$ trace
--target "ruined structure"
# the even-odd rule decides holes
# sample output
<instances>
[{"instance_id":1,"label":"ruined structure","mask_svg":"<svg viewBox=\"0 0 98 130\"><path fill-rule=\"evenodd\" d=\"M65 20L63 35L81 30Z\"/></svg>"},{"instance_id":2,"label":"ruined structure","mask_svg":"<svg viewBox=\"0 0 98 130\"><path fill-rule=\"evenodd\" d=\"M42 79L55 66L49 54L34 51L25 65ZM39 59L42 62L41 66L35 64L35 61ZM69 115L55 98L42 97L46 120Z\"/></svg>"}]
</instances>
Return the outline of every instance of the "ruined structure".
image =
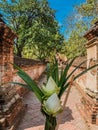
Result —
<instances>
[{"instance_id":1,"label":"ruined structure","mask_svg":"<svg viewBox=\"0 0 98 130\"><path fill-rule=\"evenodd\" d=\"M17 92L16 94L16 89L10 84L6 82L13 81L13 68L11 64L9 64L9 62L13 63L13 44L15 37L16 39L16 34L8 27L1 21L0 24L0 130L5 130L14 129L18 122L19 121L17 117L24 111L24 106L21 98Z\"/></svg>"},{"instance_id":2,"label":"ruined structure","mask_svg":"<svg viewBox=\"0 0 98 130\"><path fill-rule=\"evenodd\" d=\"M86 78L85 90L86 94L81 95L83 96L81 100L82 102L82 109L84 113L84 116L88 122L95 124L97 124L98 126L98 67L97 67L93 69L88 72ZM98 20L94 25L84 36L88 41L86 44L87 52L87 68L97 63L98 63Z\"/></svg>"},{"instance_id":3,"label":"ruined structure","mask_svg":"<svg viewBox=\"0 0 98 130\"><path fill-rule=\"evenodd\" d=\"M14 63L18 65L24 69L33 79L38 79L39 77L42 73L45 70L46 66L45 64L38 62L40 61L35 62L34 60L29 60L22 58L23 59L17 58L19 57L14 58L13 51L14 44L14 40L17 36L1 19L0 22L0 130L15 130L15 128L19 122L21 118L21 117L24 113L25 109L25 105L24 105L22 100L21 95L24 96L23 95L27 90L17 86L16 88L14 85L7 83L11 81L24 82L14 73L18 70L15 70L11 64L8 63Z\"/></svg>"}]
</instances>

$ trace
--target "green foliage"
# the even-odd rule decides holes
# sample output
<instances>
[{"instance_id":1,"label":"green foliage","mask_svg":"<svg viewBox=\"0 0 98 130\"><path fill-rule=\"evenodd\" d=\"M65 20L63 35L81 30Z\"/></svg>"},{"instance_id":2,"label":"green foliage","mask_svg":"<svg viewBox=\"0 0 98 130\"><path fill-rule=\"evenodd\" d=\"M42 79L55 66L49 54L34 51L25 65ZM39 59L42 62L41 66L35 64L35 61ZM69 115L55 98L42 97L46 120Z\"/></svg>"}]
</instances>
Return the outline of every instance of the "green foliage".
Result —
<instances>
[{"instance_id":1,"label":"green foliage","mask_svg":"<svg viewBox=\"0 0 98 130\"><path fill-rule=\"evenodd\" d=\"M87 30L91 27L91 24L94 24L95 21L98 20L98 4L97 0L87 0L87 1L79 5L75 6L74 10L75 9L76 9L75 11L75 15L74 13L66 19L66 23L65 24L67 28L67 29L66 33L69 37L65 44L65 46L62 51L68 56L66 57L72 58L73 56L77 56L82 55L80 56L86 55L86 50L85 45L86 41L83 37L83 36Z\"/></svg>"},{"instance_id":2,"label":"green foliage","mask_svg":"<svg viewBox=\"0 0 98 130\"><path fill-rule=\"evenodd\" d=\"M40 0L42 1L36 0L13 0L14 1L9 0L3 1L5 0L1 0L0 3L0 11L3 15L6 22L11 28L15 30L18 36L18 38L19 39L15 40L15 52L18 56L23 57L21 56L26 56L30 58L34 55L38 58L43 60L50 56L54 49L59 50L61 49L61 45L63 41L64 38L63 37L59 32L59 27L57 22L55 19L55 11L50 8L48 4L47 0ZM30 54L28 53L30 52ZM28 51L29 49L29 52Z\"/></svg>"},{"instance_id":3,"label":"green foliage","mask_svg":"<svg viewBox=\"0 0 98 130\"><path fill-rule=\"evenodd\" d=\"M62 50L63 54L64 52L68 58L72 58L76 56L81 56L79 55L83 56L86 55L86 50L85 45L86 41L83 37L84 32L88 29L87 28L84 22L82 20L77 22L76 21L73 25L73 23L70 25L69 26L68 30L70 34L68 39L65 43L65 45Z\"/></svg>"},{"instance_id":4,"label":"green foliage","mask_svg":"<svg viewBox=\"0 0 98 130\"><path fill-rule=\"evenodd\" d=\"M57 61L52 65L52 69L48 70L47 73L48 77L51 76L52 76L57 85L60 89L60 91L58 95L59 97L60 98L68 87L71 81L70 80L72 76L74 76L73 81L74 81L81 76L86 73L90 70L93 69L93 68L98 66L98 64L92 66L88 68L83 70L83 71L76 75L73 74L81 67L81 66L87 62L87 60L86 60L82 62L69 73L68 73L72 65L76 58L77 57L73 58L67 62L66 66L65 67L65 68L60 71L58 68L58 64Z\"/></svg>"},{"instance_id":5,"label":"green foliage","mask_svg":"<svg viewBox=\"0 0 98 130\"><path fill-rule=\"evenodd\" d=\"M14 65L14 67L18 70L17 73L18 76L22 78L20 79L23 79L26 84L19 83L15 82L12 83L14 84L18 85L17 84L28 89L29 90L33 91L39 100L41 102L42 102L44 94L43 93L39 87L37 85L34 80L33 81L31 77L29 77L29 75L20 68L18 66Z\"/></svg>"},{"instance_id":6,"label":"green foliage","mask_svg":"<svg viewBox=\"0 0 98 130\"><path fill-rule=\"evenodd\" d=\"M76 7L77 11L83 16L87 18L89 22L89 24L94 24L95 21L98 20L98 1L96 0L87 0L87 1L79 6Z\"/></svg>"},{"instance_id":7,"label":"green foliage","mask_svg":"<svg viewBox=\"0 0 98 130\"><path fill-rule=\"evenodd\" d=\"M97 0L87 0L87 1L81 4L74 7L75 11L75 15L74 13L66 19L66 24L65 24L67 28L66 34L69 35L68 39L65 43L65 47L62 51L66 54L68 58L74 58L72 57L77 56L82 55L80 56L86 55L86 50L85 45L86 41L83 37L83 35L84 35L86 31L88 31L91 26L92 23L93 25L95 21L98 20L98 4Z\"/></svg>"}]
</instances>

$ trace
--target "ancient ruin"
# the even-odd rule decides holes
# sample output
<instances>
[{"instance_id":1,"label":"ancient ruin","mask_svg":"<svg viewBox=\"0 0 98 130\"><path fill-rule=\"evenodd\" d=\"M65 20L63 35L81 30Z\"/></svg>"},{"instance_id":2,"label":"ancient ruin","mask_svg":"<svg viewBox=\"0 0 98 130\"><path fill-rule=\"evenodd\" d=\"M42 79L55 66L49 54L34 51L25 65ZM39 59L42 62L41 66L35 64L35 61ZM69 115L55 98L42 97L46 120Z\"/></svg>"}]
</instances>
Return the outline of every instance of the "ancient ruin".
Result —
<instances>
[{"instance_id":1,"label":"ancient ruin","mask_svg":"<svg viewBox=\"0 0 98 130\"><path fill-rule=\"evenodd\" d=\"M86 78L85 91L84 91L85 93L81 96L83 96L81 100L82 104L82 109L84 113L84 115L83 115L86 120L90 123L97 124L98 126L98 67L97 67L93 69L87 73ZM87 68L97 63L98 63L98 20L94 25L84 36L88 41L86 44L87 52Z\"/></svg>"},{"instance_id":2,"label":"ancient ruin","mask_svg":"<svg viewBox=\"0 0 98 130\"><path fill-rule=\"evenodd\" d=\"M13 53L14 41L14 40L17 36L1 19L0 22L0 130L14 130L15 128L16 127L25 111L25 106L23 103L23 101L21 95L23 96L23 95L28 91L17 86L16 88L14 85L7 83L13 81L17 81L22 82L19 77L15 74L16 71L10 63L14 63L18 65L24 69L27 73L31 75L33 79L38 79L39 77L42 73L45 70L46 66L45 64L38 61L30 60L23 58L19 60L19 58L17 57L15 58Z\"/></svg>"}]
</instances>

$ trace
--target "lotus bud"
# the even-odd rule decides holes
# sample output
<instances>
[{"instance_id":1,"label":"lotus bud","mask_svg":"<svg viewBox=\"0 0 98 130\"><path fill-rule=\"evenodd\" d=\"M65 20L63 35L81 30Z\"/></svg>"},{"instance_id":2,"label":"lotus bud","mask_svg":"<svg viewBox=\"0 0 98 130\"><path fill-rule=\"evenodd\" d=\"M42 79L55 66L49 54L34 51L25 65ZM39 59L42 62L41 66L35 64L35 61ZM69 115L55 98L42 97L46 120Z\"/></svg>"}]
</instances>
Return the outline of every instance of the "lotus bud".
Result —
<instances>
[{"instance_id":1,"label":"lotus bud","mask_svg":"<svg viewBox=\"0 0 98 130\"><path fill-rule=\"evenodd\" d=\"M58 93L57 94L59 93L60 89L56 84L52 77L49 77L49 79L45 87L43 84L42 88L42 92L43 91L45 95L49 96L54 93Z\"/></svg>"},{"instance_id":2,"label":"lotus bud","mask_svg":"<svg viewBox=\"0 0 98 130\"><path fill-rule=\"evenodd\" d=\"M62 107L60 103L60 101L56 93L52 94L45 102L44 100L44 104L43 104L45 112L49 115L51 115L55 116L62 111Z\"/></svg>"}]
</instances>

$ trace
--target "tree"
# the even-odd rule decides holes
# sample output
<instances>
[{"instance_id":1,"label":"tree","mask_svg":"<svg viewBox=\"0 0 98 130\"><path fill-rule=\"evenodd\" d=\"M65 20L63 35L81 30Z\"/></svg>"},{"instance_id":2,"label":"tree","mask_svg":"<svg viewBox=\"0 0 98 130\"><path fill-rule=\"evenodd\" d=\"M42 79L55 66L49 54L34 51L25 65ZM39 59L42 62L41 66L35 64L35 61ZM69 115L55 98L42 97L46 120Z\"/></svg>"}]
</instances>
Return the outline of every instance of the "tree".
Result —
<instances>
[{"instance_id":1,"label":"tree","mask_svg":"<svg viewBox=\"0 0 98 130\"><path fill-rule=\"evenodd\" d=\"M87 23L92 24L97 20L98 20L98 1L96 0L85 0L87 1L79 6L76 6L77 11L84 17L87 18L86 21L88 20L89 22Z\"/></svg>"},{"instance_id":2,"label":"tree","mask_svg":"<svg viewBox=\"0 0 98 130\"><path fill-rule=\"evenodd\" d=\"M65 43L65 48L64 46L62 51L65 52L66 56L70 58L72 58L76 56L81 56L79 55L84 56L86 54L86 50L85 45L86 41L83 37L84 33L88 30L88 28L86 24L83 20L81 15L79 14L77 13L79 12L75 12L75 14L73 14L66 19L66 21L68 21L66 24L67 28L66 30L66 34L68 37Z\"/></svg>"},{"instance_id":3,"label":"tree","mask_svg":"<svg viewBox=\"0 0 98 130\"><path fill-rule=\"evenodd\" d=\"M33 49L33 54L35 54L38 58L43 59L47 58L51 53L51 51L54 51L54 49L58 50L62 47L60 47L63 41L63 37L59 32L59 27L54 15L55 13L49 6L47 0L25 0L6 0L1 0L0 3L0 7L1 7L0 11L3 15L6 22L11 28L15 30L18 36L18 39L15 40L15 52L18 56L22 57L23 53L24 55L26 51L26 48L31 49Z\"/></svg>"},{"instance_id":4,"label":"tree","mask_svg":"<svg viewBox=\"0 0 98 130\"><path fill-rule=\"evenodd\" d=\"M65 45L65 48L64 46L63 51L65 51L66 55L70 58L74 57L72 56L84 55L86 54L86 50L85 45L86 41L83 37L83 36L87 30L91 27L91 24L95 22L97 19L98 21L98 4L97 0L87 0L87 1L78 6L75 6L75 13L68 17L66 21L68 22L66 22L67 30L67 35L69 35L67 42Z\"/></svg>"}]
</instances>

